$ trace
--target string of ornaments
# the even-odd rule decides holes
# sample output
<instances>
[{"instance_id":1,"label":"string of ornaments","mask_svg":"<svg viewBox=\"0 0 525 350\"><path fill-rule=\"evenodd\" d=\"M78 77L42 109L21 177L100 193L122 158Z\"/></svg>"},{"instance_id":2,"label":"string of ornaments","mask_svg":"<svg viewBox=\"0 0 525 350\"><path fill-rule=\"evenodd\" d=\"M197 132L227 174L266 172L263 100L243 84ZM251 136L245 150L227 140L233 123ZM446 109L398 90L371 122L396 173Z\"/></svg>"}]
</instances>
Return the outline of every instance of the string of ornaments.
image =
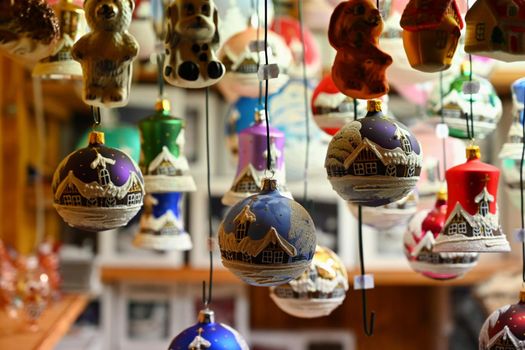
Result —
<instances>
[{"instance_id":1,"label":"string of ornaments","mask_svg":"<svg viewBox=\"0 0 525 350\"><path fill-rule=\"evenodd\" d=\"M182 88L197 89L206 88L206 120L208 172L208 193L211 200L209 157L209 87L217 83L229 100L248 98L259 100L239 135L236 148L239 157L236 178L222 202L232 206L219 227L218 239L223 265L248 284L255 286L271 286L271 298L285 311L300 318L327 315L343 301L349 283L344 265L333 251L316 245L315 225L307 210L297 203L286 188L284 169L284 134L270 125L269 99L289 80L283 69L294 57L284 41L269 31L267 0L265 4L264 41L259 41L258 30L252 26L229 39L219 51L218 11L213 1L173 2L165 8L157 36L165 45L157 54L159 95L154 114L139 122L141 141L140 167L123 151L105 145L104 133L96 130L101 122L101 108L125 107L129 98L132 64L138 53L138 42L128 33L134 1L85 1L83 10L69 0L60 0L53 15L42 1L28 0L7 8L14 14L22 5L30 16L10 19L13 26L25 26L34 44L30 51L20 50L23 40L0 41L1 49L19 61L39 61L32 74L43 79L69 79L82 76L82 99L91 107L94 121L87 146L68 155L59 165L52 179L55 209L70 226L90 231L102 231L125 226L144 204L140 230L133 241L139 247L157 250L191 250L191 241L181 221L181 203L185 192L196 191L184 153L184 120L171 115L169 101L165 98L163 81ZM354 288L362 290L364 328L367 335L373 335L374 312L369 323L366 308L366 289L373 288L373 276L365 274L362 229L364 210L379 207L381 214L405 206L415 187L423 166L421 145L407 127L387 115L385 108L389 86L385 73L394 60L378 46L384 23L377 5L369 0L348 0L337 5L330 20L328 39L337 52L331 74L322 80L311 101L316 123L332 137L325 159L326 172L331 185L341 198L354 205L357 214L361 274L354 279ZM493 131L502 114L501 102L489 82L474 76L471 53L510 62L525 59L524 49L503 18L525 19L525 4L518 2L502 5L485 0L478 0L467 10L465 51L469 54L469 65L463 65L460 74L445 83L443 75L427 110L441 119L436 132L443 141L449 135L468 140L466 162L444 171L448 190L439 190L433 210L419 212L410 220L404 241L405 253L413 269L430 278L444 280L460 277L473 267L482 252L507 252L511 248L500 226L496 200L500 169L481 161L480 147L475 142ZM422 72L442 72L451 67L464 24L456 0L423 1L411 0L400 18L403 46L410 66ZM213 254L210 250L209 290L196 324L175 337L169 349L195 349L210 348L247 349L246 343L236 331L215 321L212 309ZM512 85L513 98L518 106L508 140L499 156L504 159L504 174L507 184L519 186L522 225L519 238L524 241L523 186L525 85L521 79ZM480 350L500 346L521 349L525 341L520 321L525 300L522 290L519 303L501 308L491 315L480 332ZM305 40L300 3L303 80L307 73ZM413 210L393 213L400 222L408 218ZM39 31L26 21L36 14L39 18ZM281 20L277 26L293 26ZM264 84L264 104L262 100L261 80ZM447 169L444 146L443 169ZM91 31L87 34L83 16Z\"/></svg>"}]
</instances>

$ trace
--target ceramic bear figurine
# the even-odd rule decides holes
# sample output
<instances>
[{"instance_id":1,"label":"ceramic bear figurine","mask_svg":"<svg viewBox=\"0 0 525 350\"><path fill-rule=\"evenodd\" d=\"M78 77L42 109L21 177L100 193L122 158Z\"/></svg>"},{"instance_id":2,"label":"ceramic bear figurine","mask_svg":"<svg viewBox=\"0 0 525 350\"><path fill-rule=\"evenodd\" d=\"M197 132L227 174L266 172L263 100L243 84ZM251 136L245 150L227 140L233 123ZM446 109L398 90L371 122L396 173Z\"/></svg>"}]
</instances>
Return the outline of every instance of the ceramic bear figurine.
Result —
<instances>
[{"instance_id":1,"label":"ceramic bear figurine","mask_svg":"<svg viewBox=\"0 0 525 350\"><path fill-rule=\"evenodd\" d=\"M371 0L349 0L339 4L333 12L330 22L328 35L330 44L338 51L332 69L332 79L341 92L353 98L366 99L372 99L387 94L389 89L385 74L386 68L392 64L392 57L378 48L379 37L383 28L383 21L379 11Z\"/></svg>"},{"instance_id":2,"label":"ceramic bear figurine","mask_svg":"<svg viewBox=\"0 0 525 350\"><path fill-rule=\"evenodd\" d=\"M131 80L132 61L138 54L139 46L134 37L126 31L131 21L134 4L133 0L85 0L84 7L87 22L92 31L79 39L72 48L72 57L81 63L83 74L83 100L90 106L121 107L127 104Z\"/></svg>"},{"instance_id":3,"label":"ceramic bear figurine","mask_svg":"<svg viewBox=\"0 0 525 350\"><path fill-rule=\"evenodd\" d=\"M172 85L185 88L203 88L214 84L223 77L226 68L218 59L215 52L218 48L220 41L218 27L218 12L212 0L175 0L168 8L168 29L165 42L166 53L167 57L164 66L164 77Z\"/></svg>"}]
</instances>

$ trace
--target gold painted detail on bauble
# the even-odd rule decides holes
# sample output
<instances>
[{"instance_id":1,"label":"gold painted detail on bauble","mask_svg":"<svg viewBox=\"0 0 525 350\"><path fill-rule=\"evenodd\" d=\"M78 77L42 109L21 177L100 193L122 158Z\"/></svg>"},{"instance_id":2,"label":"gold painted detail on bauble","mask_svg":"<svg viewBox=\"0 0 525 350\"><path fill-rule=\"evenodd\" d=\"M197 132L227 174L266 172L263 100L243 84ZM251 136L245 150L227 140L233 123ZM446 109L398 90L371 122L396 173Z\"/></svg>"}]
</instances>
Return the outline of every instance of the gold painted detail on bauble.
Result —
<instances>
[{"instance_id":1,"label":"gold painted detail on bauble","mask_svg":"<svg viewBox=\"0 0 525 350\"><path fill-rule=\"evenodd\" d=\"M441 187L438 192L436 198L437 200L441 200L446 201L448 198L448 196L446 188L442 187Z\"/></svg>"}]
</instances>

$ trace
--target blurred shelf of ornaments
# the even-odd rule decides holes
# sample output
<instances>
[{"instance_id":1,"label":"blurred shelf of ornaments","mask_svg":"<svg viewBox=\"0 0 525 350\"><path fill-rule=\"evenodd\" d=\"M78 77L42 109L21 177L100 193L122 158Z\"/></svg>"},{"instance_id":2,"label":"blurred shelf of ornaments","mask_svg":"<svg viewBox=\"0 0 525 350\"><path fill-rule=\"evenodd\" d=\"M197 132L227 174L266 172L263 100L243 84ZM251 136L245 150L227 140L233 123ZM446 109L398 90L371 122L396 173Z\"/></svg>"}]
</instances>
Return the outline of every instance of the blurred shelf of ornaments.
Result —
<instances>
[{"instance_id":1,"label":"blurred shelf of ornaments","mask_svg":"<svg viewBox=\"0 0 525 350\"><path fill-rule=\"evenodd\" d=\"M525 0L0 0L0 349L117 350L121 349L216 350L412 350L525 350L525 212L524 208L525 38Z\"/></svg>"}]
</instances>

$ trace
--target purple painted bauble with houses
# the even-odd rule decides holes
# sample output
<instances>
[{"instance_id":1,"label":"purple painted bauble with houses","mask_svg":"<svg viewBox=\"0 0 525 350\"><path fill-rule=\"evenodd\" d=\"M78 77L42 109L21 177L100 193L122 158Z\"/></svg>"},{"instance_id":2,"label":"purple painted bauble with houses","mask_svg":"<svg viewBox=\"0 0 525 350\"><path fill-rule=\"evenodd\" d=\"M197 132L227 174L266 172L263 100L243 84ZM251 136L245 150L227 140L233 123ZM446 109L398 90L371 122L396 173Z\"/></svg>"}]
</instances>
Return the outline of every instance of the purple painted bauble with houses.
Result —
<instances>
[{"instance_id":1,"label":"purple painted bauble with houses","mask_svg":"<svg viewBox=\"0 0 525 350\"><path fill-rule=\"evenodd\" d=\"M343 199L358 205L375 207L391 203L405 197L414 189L420 174L422 163L422 153L420 144L410 131L402 124L383 115L381 111L381 100L368 100L368 112L366 117L353 121L344 126L333 138L329 145L324 165L333 188Z\"/></svg>"},{"instance_id":2,"label":"purple painted bauble with houses","mask_svg":"<svg viewBox=\"0 0 525 350\"><path fill-rule=\"evenodd\" d=\"M100 231L112 229L126 225L137 213L142 206L144 194L144 181L140 170L130 157L121 151L104 145L104 134L100 132L92 132L89 137L89 145L70 154L60 163L53 176L54 205L60 215L70 226L89 231Z\"/></svg>"},{"instance_id":3,"label":"purple painted bauble with houses","mask_svg":"<svg viewBox=\"0 0 525 350\"><path fill-rule=\"evenodd\" d=\"M285 196L291 198L291 195L286 188L285 181L284 151L285 145L285 140L284 133L275 128L270 127L270 153L267 149L267 135L266 124L264 116L264 111L257 111L255 115L255 123L251 126L241 131L238 136L239 148L238 166L236 176L230 189L222 198L222 203L229 206L233 205L239 201L260 192L262 188L262 180L265 175L269 175L267 170L267 158L269 153L271 158L272 170L274 171L273 178L277 180L278 186L278 190Z\"/></svg>"}]
</instances>

